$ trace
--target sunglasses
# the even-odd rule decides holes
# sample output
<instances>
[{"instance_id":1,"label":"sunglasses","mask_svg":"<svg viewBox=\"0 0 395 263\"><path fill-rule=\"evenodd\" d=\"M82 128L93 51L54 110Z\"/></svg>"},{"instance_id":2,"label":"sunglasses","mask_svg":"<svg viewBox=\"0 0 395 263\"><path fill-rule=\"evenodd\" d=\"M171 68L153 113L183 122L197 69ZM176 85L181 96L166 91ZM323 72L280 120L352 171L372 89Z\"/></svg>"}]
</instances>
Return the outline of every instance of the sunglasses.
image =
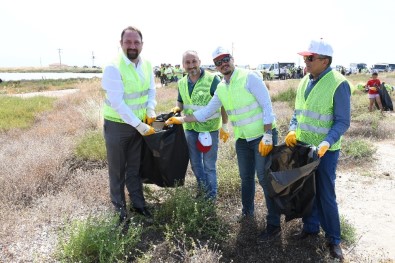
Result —
<instances>
[{"instance_id":1,"label":"sunglasses","mask_svg":"<svg viewBox=\"0 0 395 263\"><path fill-rule=\"evenodd\" d=\"M305 62L307 61L312 62L318 59L321 60L326 58L322 58L318 57L314 58L314 56L312 55L308 56L305 56L303 57Z\"/></svg>"},{"instance_id":2,"label":"sunglasses","mask_svg":"<svg viewBox=\"0 0 395 263\"><path fill-rule=\"evenodd\" d=\"M226 56L221 59L214 62L215 66L217 66L217 67L222 65L224 63L228 63L230 61L231 57L230 56Z\"/></svg>"}]
</instances>

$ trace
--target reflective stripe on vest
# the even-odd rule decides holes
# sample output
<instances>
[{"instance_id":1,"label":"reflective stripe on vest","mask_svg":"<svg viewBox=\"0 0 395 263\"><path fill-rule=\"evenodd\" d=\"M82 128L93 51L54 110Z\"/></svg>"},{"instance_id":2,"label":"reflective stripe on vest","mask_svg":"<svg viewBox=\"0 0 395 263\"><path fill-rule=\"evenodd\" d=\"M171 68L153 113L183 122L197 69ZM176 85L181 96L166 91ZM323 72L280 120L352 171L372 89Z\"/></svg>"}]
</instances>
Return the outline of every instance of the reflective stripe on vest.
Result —
<instances>
[{"instance_id":1,"label":"reflective stripe on vest","mask_svg":"<svg viewBox=\"0 0 395 263\"><path fill-rule=\"evenodd\" d=\"M323 141L333 125L333 100L335 92L342 82L346 81L343 75L335 71L331 70L318 81L305 100L305 94L309 81L309 76L307 75L303 78L299 85L295 102L295 111L298 124L296 131L296 138L303 142L317 146ZM341 146L341 138L331 146L329 150L338 150Z\"/></svg>"},{"instance_id":2,"label":"reflective stripe on vest","mask_svg":"<svg viewBox=\"0 0 395 263\"><path fill-rule=\"evenodd\" d=\"M127 65L122 54L120 54L117 59L113 63L113 65L118 68L119 72L120 72L124 88L123 99L125 103L133 112L135 116L141 120L143 120L146 114L146 108L148 104L148 92L150 85L151 78L153 73L152 68L150 63L146 61L142 61L142 68L144 76L144 83L143 83L133 65ZM112 121L119 122L123 123L124 122L116 110L112 106L106 96L105 101L103 108L103 112L104 118Z\"/></svg>"},{"instance_id":3,"label":"reflective stripe on vest","mask_svg":"<svg viewBox=\"0 0 395 263\"><path fill-rule=\"evenodd\" d=\"M212 98L210 91L215 75L204 70L204 74L199 78L194 87L191 95L189 95L188 82L188 76L185 76L179 80L178 84L180 95L183 101L183 110L185 115L193 114L193 112L202 108L206 106ZM184 123L183 125L184 129L189 130L193 130L199 132L212 131L216 131L221 127L222 123L220 112L220 108L214 114L204 122L198 122Z\"/></svg>"}]
</instances>

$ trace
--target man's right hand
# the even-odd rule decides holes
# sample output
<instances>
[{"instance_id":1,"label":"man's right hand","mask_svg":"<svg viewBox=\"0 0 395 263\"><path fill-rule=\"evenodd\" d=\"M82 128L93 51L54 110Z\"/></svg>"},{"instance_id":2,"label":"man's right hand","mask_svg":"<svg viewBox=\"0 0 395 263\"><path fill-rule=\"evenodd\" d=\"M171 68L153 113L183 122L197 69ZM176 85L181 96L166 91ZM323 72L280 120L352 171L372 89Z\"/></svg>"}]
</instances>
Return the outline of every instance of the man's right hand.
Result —
<instances>
[{"instance_id":1,"label":"man's right hand","mask_svg":"<svg viewBox=\"0 0 395 263\"><path fill-rule=\"evenodd\" d=\"M285 142L288 147L291 146L289 147L293 147L295 146L297 142L296 141L296 135L295 131L290 131L287 135L285 139Z\"/></svg>"},{"instance_id":2,"label":"man's right hand","mask_svg":"<svg viewBox=\"0 0 395 263\"><path fill-rule=\"evenodd\" d=\"M183 124L185 121L184 122L184 117L172 117L168 119L165 123L167 125L179 124Z\"/></svg>"},{"instance_id":3,"label":"man's right hand","mask_svg":"<svg viewBox=\"0 0 395 263\"><path fill-rule=\"evenodd\" d=\"M140 124L135 127L139 133L143 136L148 136L154 134L155 132L154 128L152 126L148 125L145 123L141 122Z\"/></svg>"}]
</instances>

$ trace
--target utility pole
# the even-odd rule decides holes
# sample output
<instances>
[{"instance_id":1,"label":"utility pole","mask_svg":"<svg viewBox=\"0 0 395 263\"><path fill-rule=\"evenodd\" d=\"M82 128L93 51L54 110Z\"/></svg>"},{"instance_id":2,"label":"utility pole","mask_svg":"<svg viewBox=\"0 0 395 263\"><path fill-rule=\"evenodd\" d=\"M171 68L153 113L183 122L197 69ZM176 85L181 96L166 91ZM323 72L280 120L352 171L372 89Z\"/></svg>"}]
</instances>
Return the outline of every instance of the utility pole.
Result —
<instances>
[{"instance_id":1,"label":"utility pole","mask_svg":"<svg viewBox=\"0 0 395 263\"><path fill-rule=\"evenodd\" d=\"M234 50L234 43L232 41L232 52L231 50L232 54L231 54L233 58L234 54L233 56Z\"/></svg>"},{"instance_id":2,"label":"utility pole","mask_svg":"<svg viewBox=\"0 0 395 263\"><path fill-rule=\"evenodd\" d=\"M94 60L95 58L94 53L92 50L92 68L94 68Z\"/></svg>"},{"instance_id":3,"label":"utility pole","mask_svg":"<svg viewBox=\"0 0 395 263\"><path fill-rule=\"evenodd\" d=\"M62 49L59 48L58 50L59 58L59 67L61 68L62 67L61 58L61 53Z\"/></svg>"}]
</instances>

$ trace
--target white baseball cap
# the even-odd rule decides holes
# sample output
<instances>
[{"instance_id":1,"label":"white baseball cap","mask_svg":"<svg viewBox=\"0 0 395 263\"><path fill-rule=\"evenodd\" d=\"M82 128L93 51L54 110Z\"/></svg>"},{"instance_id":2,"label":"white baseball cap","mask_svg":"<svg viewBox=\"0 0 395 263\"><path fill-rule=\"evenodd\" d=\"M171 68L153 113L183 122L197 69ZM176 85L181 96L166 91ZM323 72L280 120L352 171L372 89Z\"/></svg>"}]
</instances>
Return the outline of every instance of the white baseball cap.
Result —
<instances>
[{"instance_id":1,"label":"white baseball cap","mask_svg":"<svg viewBox=\"0 0 395 263\"><path fill-rule=\"evenodd\" d=\"M212 145L212 140L211 136L209 132L200 132L198 136L198 139L196 143L199 151L205 153L207 152L211 149Z\"/></svg>"},{"instance_id":2,"label":"white baseball cap","mask_svg":"<svg viewBox=\"0 0 395 263\"><path fill-rule=\"evenodd\" d=\"M315 54L333 57L333 50L332 46L321 39L319 41L315 40L312 40L307 50L307 51L298 52L299 55L305 56L309 56Z\"/></svg>"},{"instance_id":3,"label":"white baseball cap","mask_svg":"<svg viewBox=\"0 0 395 263\"><path fill-rule=\"evenodd\" d=\"M226 49L222 47L221 48L220 46L216 48L212 54L212 59L214 60L219 57L225 55L230 55L230 52Z\"/></svg>"}]
</instances>

